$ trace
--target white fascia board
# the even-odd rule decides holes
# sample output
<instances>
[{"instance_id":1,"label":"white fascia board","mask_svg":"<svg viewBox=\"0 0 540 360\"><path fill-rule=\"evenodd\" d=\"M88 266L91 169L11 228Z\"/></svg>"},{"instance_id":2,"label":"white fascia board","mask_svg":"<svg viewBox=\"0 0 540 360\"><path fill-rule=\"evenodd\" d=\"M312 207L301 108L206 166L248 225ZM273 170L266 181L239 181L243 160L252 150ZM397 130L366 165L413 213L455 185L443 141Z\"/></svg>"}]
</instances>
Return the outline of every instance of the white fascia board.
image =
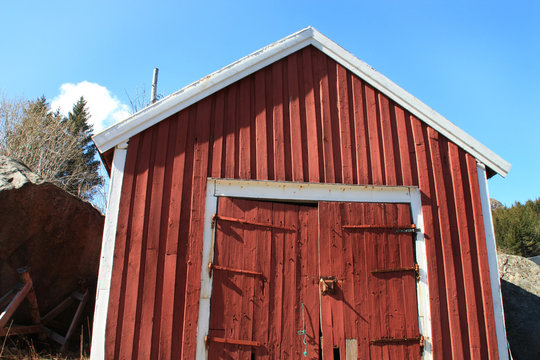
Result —
<instances>
[{"instance_id":1,"label":"white fascia board","mask_svg":"<svg viewBox=\"0 0 540 360\"><path fill-rule=\"evenodd\" d=\"M312 45L339 63L389 97L414 115L461 147L498 174L505 177L511 168L510 164L438 113L426 105L383 75L311 27L308 27L300 31L255 52L174 93L158 102L144 109L125 120L106 129L94 137L94 141L100 151L104 152L120 143L127 141L130 137L138 133L181 110L272 63L277 61L306 46Z\"/></svg>"},{"instance_id":2,"label":"white fascia board","mask_svg":"<svg viewBox=\"0 0 540 360\"><path fill-rule=\"evenodd\" d=\"M498 346L499 359L508 360L509 358L508 344L506 336L506 330L500 280L500 276L498 270L498 261L496 247L496 242L494 228L492 218L491 208L485 167L482 163L477 163L477 174L479 183L479 187L484 225L485 237L487 251L489 270L492 297L494 312L496 333Z\"/></svg>"},{"instance_id":3,"label":"white fascia board","mask_svg":"<svg viewBox=\"0 0 540 360\"><path fill-rule=\"evenodd\" d=\"M110 127L95 135L93 139L100 152L105 152L119 143L125 142L132 136L144 130L204 98L249 75L309 45L312 41L311 28L306 28L279 41L261 49L211 74L193 83L136 113L124 120Z\"/></svg>"},{"instance_id":4,"label":"white fascia board","mask_svg":"<svg viewBox=\"0 0 540 360\"><path fill-rule=\"evenodd\" d=\"M367 64L356 57L322 34L313 29L314 46L364 80L402 106L418 118L445 136L493 170L505 178L511 167L511 164L507 162L485 146L444 117Z\"/></svg>"},{"instance_id":5,"label":"white fascia board","mask_svg":"<svg viewBox=\"0 0 540 360\"><path fill-rule=\"evenodd\" d=\"M111 171L111 180L103 233L99 271L96 292L96 296L90 357L91 360L105 359L105 337L107 316L113 264L116 233L120 202L120 197L123 180L124 169L127 153L127 143L115 148Z\"/></svg>"}]
</instances>

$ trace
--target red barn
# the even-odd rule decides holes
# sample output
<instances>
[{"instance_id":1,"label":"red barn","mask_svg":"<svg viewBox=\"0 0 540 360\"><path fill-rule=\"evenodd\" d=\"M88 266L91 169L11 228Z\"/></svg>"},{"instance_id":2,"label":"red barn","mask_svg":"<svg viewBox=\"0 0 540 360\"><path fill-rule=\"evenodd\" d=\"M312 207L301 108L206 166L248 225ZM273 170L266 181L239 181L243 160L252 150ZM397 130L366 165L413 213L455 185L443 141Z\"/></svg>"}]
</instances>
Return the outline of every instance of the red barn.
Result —
<instances>
[{"instance_id":1,"label":"red barn","mask_svg":"<svg viewBox=\"0 0 540 360\"><path fill-rule=\"evenodd\" d=\"M327 359L455 359L508 358L493 231L486 178L498 174L505 177L511 165L378 72L310 27L268 46L188 86L96 135L94 139L112 174L99 276L91 357L113 359L215 359L318 358Z\"/></svg>"}]
</instances>

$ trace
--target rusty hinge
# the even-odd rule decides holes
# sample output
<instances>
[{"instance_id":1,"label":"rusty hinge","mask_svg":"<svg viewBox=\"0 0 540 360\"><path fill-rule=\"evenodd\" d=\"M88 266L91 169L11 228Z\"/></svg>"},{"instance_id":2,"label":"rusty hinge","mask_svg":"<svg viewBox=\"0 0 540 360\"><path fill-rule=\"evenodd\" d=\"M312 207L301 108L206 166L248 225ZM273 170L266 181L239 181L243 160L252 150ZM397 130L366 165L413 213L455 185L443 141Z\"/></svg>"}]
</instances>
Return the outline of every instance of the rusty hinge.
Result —
<instances>
[{"instance_id":1,"label":"rusty hinge","mask_svg":"<svg viewBox=\"0 0 540 360\"><path fill-rule=\"evenodd\" d=\"M205 340L206 343L211 342L221 343L226 344L232 344L236 345L245 346L257 347L261 346L260 342L254 341L237 339L225 338L207 336L206 335Z\"/></svg>"},{"instance_id":2,"label":"rusty hinge","mask_svg":"<svg viewBox=\"0 0 540 360\"><path fill-rule=\"evenodd\" d=\"M248 270L239 269L227 267L222 266L211 263L208 264L209 271L216 270L231 272L247 275L259 276L264 278L263 272L259 272Z\"/></svg>"},{"instance_id":3,"label":"rusty hinge","mask_svg":"<svg viewBox=\"0 0 540 360\"><path fill-rule=\"evenodd\" d=\"M410 232L417 232L419 231L414 224L407 225L403 226L385 225L368 225L365 224L361 225L343 225L341 228L351 230L368 230L381 231L392 230L399 233Z\"/></svg>"},{"instance_id":4,"label":"rusty hinge","mask_svg":"<svg viewBox=\"0 0 540 360\"><path fill-rule=\"evenodd\" d=\"M412 267L399 268L389 269L380 269L372 270L371 272L372 274L383 273L388 273L403 272L414 271L416 275L416 279L418 280L420 279L419 270L419 266L416 262Z\"/></svg>"},{"instance_id":5,"label":"rusty hinge","mask_svg":"<svg viewBox=\"0 0 540 360\"><path fill-rule=\"evenodd\" d=\"M424 345L424 337L422 336L417 336L419 337L405 338L382 338L369 341L371 345L386 345L393 344L414 343L418 343L422 349Z\"/></svg>"},{"instance_id":6,"label":"rusty hinge","mask_svg":"<svg viewBox=\"0 0 540 360\"><path fill-rule=\"evenodd\" d=\"M286 227L277 225L262 223L253 222L242 219L236 218L227 217L215 214L214 213L213 219L213 223L214 225L216 220L220 220L230 222L234 222L247 225L277 229L296 232L297 230L294 228Z\"/></svg>"}]
</instances>

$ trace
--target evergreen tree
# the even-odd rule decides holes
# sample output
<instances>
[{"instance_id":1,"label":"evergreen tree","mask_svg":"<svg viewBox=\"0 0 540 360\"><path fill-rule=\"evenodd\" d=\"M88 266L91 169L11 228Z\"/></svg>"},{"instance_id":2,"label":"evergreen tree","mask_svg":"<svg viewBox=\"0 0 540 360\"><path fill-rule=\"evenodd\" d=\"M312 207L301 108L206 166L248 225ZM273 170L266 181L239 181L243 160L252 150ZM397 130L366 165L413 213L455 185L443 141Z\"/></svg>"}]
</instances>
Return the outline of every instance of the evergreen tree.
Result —
<instances>
[{"instance_id":1,"label":"evergreen tree","mask_svg":"<svg viewBox=\"0 0 540 360\"><path fill-rule=\"evenodd\" d=\"M528 257L540 255L540 199L533 201L529 200L524 205L518 202L509 208L500 208L493 211L494 226L496 235L497 245L503 251L512 254Z\"/></svg>"},{"instance_id":2,"label":"evergreen tree","mask_svg":"<svg viewBox=\"0 0 540 360\"><path fill-rule=\"evenodd\" d=\"M64 121L70 134L76 139L80 155L69 160L62 172L61 176L69 180L66 184L66 189L70 192L77 195L82 198L87 200L91 199L95 192L96 188L103 183L103 179L99 174L100 161L96 159L97 150L91 138L93 131L93 127L88 122L90 115L87 109L87 102L82 96L74 105L67 117Z\"/></svg>"}]
</instances>

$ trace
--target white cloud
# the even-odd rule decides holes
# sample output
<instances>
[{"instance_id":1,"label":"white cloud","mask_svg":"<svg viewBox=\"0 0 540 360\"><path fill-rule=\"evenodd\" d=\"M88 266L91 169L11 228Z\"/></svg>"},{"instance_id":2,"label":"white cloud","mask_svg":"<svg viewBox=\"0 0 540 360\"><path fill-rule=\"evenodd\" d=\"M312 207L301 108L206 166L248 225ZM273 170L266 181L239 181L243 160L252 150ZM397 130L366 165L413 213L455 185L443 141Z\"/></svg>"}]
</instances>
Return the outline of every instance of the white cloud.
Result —
<instances>
[{"instance_id":1,"label":"white cloud","mask_svg":"<svg viewBox=\"0 0 540 360\"><path fill-rule=\"evenodd\" d=\"M92 83L87 81L83 81L76 84L68 83L62 84L60 88L60 94L51 100L51 108L54 110L59 109L63 115L67 115L82 95L87 102L87 107L90 114L89 123L93 124L94 134L113 124L128 117L130 114L128 105L122 104L118 98L111 94L107 88L96 83Z\"/></svg>"}]
</instances>

